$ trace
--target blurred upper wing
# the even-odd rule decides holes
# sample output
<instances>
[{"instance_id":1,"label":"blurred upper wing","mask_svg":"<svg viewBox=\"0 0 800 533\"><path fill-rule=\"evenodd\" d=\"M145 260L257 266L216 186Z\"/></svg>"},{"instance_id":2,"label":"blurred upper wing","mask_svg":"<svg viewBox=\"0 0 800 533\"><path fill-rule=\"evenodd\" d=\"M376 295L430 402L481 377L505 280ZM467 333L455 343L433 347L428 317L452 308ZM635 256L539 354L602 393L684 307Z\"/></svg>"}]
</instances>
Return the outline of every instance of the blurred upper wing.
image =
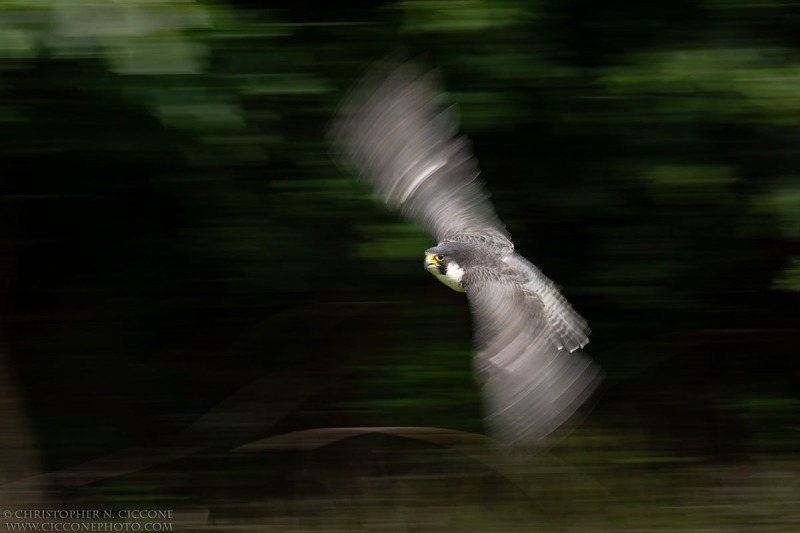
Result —
<instances>
[{"instance_id":1,"label":"blurred upper wing","mask_svg":"<svg viewBox=\"0 0 800 533\"><path fill-rule=\"evenodd\" d=\"M478 178L479 170L466 138L456 136L456 123L451 111L443 106L442 93L437 88L433 74L422 72L416 64L409 63L381 65L359 82L345 102L342 112L331 129L333 139L388 206L423 226L439 242L461 233L480 234L510 246L507 233L496 215Z\"/></svg>"},{"instance_id":2,"label":"blurred upper wing","mask_svg":"<svg viewBox=\"0 0 800 533\"><path fill-rule=\"evenodd\" d=\"M601 373L599 367L579 351L573 352L558 348L548 322L545 307L540 297L491 270L478 268L473 270L464 283L473 316L477 354L474 366L483 384L483 398L486 417L493 435L506 444L522 444L535 443L550 434L566 421L584 402L599 384Z\"/></svg>"}]
</instances>

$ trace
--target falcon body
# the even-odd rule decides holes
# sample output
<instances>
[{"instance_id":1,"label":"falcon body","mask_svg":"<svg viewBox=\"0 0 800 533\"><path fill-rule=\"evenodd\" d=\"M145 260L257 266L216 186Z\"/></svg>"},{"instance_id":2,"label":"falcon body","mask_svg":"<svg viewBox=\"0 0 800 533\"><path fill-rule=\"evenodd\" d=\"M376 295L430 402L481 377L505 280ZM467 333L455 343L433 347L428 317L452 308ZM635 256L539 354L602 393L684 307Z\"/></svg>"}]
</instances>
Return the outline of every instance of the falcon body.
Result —
<instances>
[{"instance_id":1,"label":"falcon body","mask_svg":"<svg viewBox=\"0 0 800 533\"><path fill-rule=\"evenodd\" d=\"M535 266L516 251L509 235L495 213L478 175L479 171L466 139L457 136L452 112L444 104L433 75L422 71L414 62L379 66L356 86L331 131L333 139L386 206L423 226L439 243L425 252L425 268L449 288L466 293L472 313L476 353L473 368L483 387L484 411L493 436L508 444L538 443L565 422L596 388L600 377L600 368L578 350L588 342L588 325L561 294L559 288Z\"/></svg>"}]
</instances>

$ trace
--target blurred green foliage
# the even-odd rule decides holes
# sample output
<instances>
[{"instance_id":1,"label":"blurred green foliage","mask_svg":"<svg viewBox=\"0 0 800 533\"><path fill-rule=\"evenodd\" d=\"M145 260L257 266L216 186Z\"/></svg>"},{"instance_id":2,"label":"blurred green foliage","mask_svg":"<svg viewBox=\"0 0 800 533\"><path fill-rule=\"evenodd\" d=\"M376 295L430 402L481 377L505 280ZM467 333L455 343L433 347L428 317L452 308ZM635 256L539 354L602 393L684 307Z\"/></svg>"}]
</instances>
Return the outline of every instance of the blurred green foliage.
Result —
<instances>
[{"instance_id":1,"label":"blurred green foliage","mask_svg":"<svg viewBox=\"0 0 800 533\"><path fill-rule=\"evenodd\" d=\"M479 399L470 374L469 317L463 297L445 290L421 269L421 253L432 241L419 229L389 214L330 152L324 131L344 92L366 68L397 48L437 68L473 144L498 211L521 250L560 284L594 329L589 350L609 372L608 387L587 424L594 432L641 431L653 457L717 459L797 450L798 395L795 366L800 260L799 135L800 18L795 4L688 0L634 4L574 0L481 2L469 0L374 2L341 6L320 2L8 0L0 2L0 269L6 282L0 296L3 336L26 397L48 467L59 468L126 446L156 441L175 434L254 378L322 358L348 374L289 411L280 425L261 428L265 434L324 425L434 425L469 430L480 429Z\"/></svg>"}]
</instances>

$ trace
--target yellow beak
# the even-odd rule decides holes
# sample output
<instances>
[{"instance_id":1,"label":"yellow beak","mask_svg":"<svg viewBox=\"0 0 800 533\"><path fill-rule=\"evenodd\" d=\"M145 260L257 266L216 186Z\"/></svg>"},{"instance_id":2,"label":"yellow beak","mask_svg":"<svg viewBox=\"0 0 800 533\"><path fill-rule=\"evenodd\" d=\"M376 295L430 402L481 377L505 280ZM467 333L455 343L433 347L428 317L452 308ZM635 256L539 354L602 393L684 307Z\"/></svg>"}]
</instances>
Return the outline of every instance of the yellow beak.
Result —
<instances>
[{"instance_id":1,"label":"yellow beak","mask_svg":"<svg viewBox=\"0 0 800 533\"><path fill-rule=\"evenodd\" d=\"M425 258L424 267L427 270L438 270L440 263L436 258L435 254L426 254Z\"/></svg>"}]
</instances>

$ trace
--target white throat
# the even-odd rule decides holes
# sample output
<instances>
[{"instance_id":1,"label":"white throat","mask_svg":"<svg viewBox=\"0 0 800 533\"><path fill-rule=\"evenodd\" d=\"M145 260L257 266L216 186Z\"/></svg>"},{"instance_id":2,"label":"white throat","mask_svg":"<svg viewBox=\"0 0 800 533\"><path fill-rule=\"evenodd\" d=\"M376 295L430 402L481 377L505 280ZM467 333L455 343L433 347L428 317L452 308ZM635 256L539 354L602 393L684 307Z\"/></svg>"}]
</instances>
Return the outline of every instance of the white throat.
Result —
<instances>
[{"instance_id":1,"label":"white throat","mask_svg":"<svg viewBox=\"0 0 800 533\"><path fill-rule=\"evenodd\" d=\"M464 292L461 282L464 274L464 271L458 264L451 260L447 263L445 274L443 274L437 269L432 269L431 272L437 279L450 288L459 292Z\"/></svg>"}]
</instances>

